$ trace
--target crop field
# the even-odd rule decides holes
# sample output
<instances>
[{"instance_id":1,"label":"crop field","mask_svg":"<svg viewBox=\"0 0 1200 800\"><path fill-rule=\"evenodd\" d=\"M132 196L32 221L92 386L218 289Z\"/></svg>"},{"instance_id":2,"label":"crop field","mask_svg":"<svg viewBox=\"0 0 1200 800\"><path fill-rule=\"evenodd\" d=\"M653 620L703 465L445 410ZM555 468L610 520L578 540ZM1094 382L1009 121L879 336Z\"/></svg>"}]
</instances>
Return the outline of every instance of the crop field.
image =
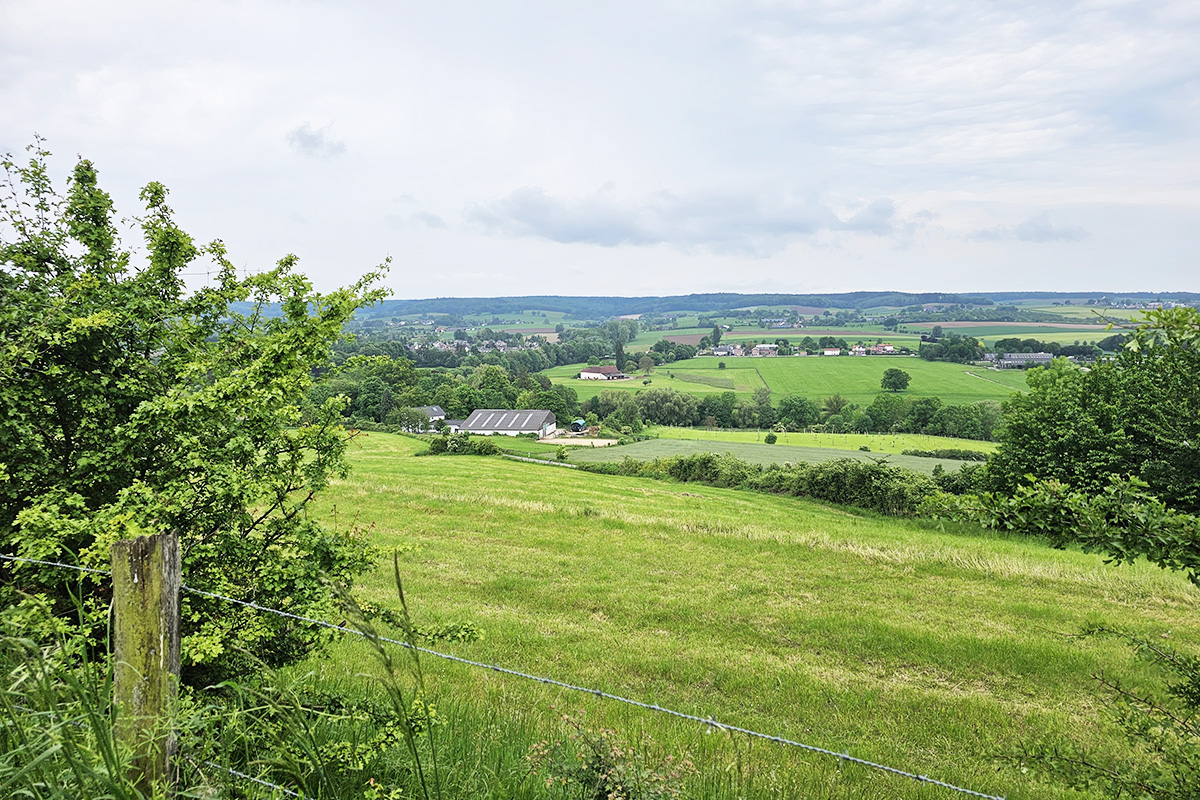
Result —
<instances>
[{"instance_id":1,"label":"crop field","mask_svg":"<svg viewBox=\"0 0 1200 800\"><path fill-rule=\"evenodd\" d=\"M748 462L760 464L809 462L814 463L850 457L860 461L885 460L889 465L902 467L930 475L938 464L946 471L958 470L966 462L955 460L929 458L828 448L716 440L664 439L648 440L615 447L573 450L568 459L573 463L594 463L619 462L628 457L637 460L649 460L657 458L704 453L726 453Z\"/></svg>"},{"instance_id":2,"label":"crop field","mask_svg":"<svg viewBox=\"0 0 1200 800\"><path fill-rule=\"evenodd\" d=\"M1141 685L1156 679L1116 640L1072 638L1084 624L1101 621L1185 646L1200 634L1200 593L1179 576L1145 565L1110 567L1098 556L1052 549L1038 540L860 513L787 498L693 485L596 475L491 457L410 457L422 445L407 438L372 433L351 442L353 472L334 483L311 513L340 529L360 526L387 555L358 585L361 598L388 608L397 607L390 552L399 547L406 597L419 626L471 622L482 631L478 641L436 645L460 656L586 686L865 758L1013 800L1080 798L996 758L1036 740L1128 753L1128 745L1111 724L1092 673ZM429 701L445 712L438 734L445 771L465 759L477 765L478 782L507 779L519 789L492 797L540 797L542 776L529 777L520 742L567 738L562 716L585 712L588 727L614 727L621 742L654 756L688 754L699 772L687 784L691 797L798 797L935 800L958 795L812 753L759 742L579 693L424 656ZM322 682L358 682L379 670L362 642L346 639L306 665Z\"/></svg>"},{"instance_id":3,"label":"crop field","mask_svg":"<svg viewBox=\"0 0 1200 800\"><path fill-rule=\"evenodd\" d=\"M1025 374L1018 370L1000 371L943 362L928 362L915 357L811 357L729 358L700 357L659 367L650 376L651 384L645 386L641 377L626 381L594 381L573 379L583 365L557 367L544 372L553 382L567 384L576 390L581 400L607 389L629 391L667 387L694 394L720 393L731 389L669 377L671 373L731 380L738 396L750 397L755 389L765 386L771 389L775 399L790 394L801 395L817 401L838 392L857 404L868 404L881 392L880 381L885 370L894 366L911 374L911 385L903 394L909 397L937 396L945 403L966 403L981 400L1005 400L1014 391L1025 390ZM727 369L718 369L721 361L726 363Z\"/></svg>"},{"instance_id":4,"label":"crop field","mask_svg":"<svg viewBox=\"0 0 1200 800\"><path fill-rule=\"evenodd\" d=\"M870 452L899 453L906 449L929 450L954 448L989 453L996 449L996 443L973 440L915 434L841 434L825 433L786 432L777 434L777 445L859 451L863 446L870 447ZM764 431L752 430L735 430L674 427L666 426L650 426L645 432L660 439L682 439L717 442L762 443Z\"/></svg>"}]
</instances>

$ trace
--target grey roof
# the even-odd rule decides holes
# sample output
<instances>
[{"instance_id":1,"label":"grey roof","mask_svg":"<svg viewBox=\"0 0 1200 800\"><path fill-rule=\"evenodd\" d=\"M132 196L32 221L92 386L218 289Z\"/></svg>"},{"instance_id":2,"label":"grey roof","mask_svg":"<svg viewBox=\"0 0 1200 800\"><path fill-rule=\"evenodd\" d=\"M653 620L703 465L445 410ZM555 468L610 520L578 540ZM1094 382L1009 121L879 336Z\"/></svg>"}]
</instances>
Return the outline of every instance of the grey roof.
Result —
<instances>
[{"instance_id":1,"label":"grey roof","mask_svg":"<svg viewBox=\"0 0 1200 800\"><path fill-rule=\"evenodd\" d=\"M445 417L445 412L439 405L431 405L429 406L423 406L416 409L432 419L436 417L443 418Z\"/></svg>"},{"instance_id":2,"label":"grey roof","mask_svg":"<svg viewBox=\"0 0 1200 800\"><path fill-rule=\"evenodd\" d=\"M539 432L546 423L554 423L556 419L554 413L548 410L535 410L477 409L465 420L461 428L467 431Z\"/></svg>"}]
</instances>

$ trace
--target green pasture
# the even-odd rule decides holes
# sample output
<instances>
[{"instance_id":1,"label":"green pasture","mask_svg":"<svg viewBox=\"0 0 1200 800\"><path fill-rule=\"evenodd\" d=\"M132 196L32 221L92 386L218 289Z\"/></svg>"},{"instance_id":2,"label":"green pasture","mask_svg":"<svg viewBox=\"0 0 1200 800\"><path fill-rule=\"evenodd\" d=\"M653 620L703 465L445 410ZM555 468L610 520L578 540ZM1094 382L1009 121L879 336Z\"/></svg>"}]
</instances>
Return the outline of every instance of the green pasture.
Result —
<instances>
[{"instance_id":1,"label":"green pasture","mask_svg":"<svg viewBox=\"0 0 1200 800\"><path fill-rule=\"evenodd\" d=\"M859 451L864 446L869 447L871 453L899 453L907 449L927 450L944 449L959 449L990 453L996 449L996 443L973 440L915 434L840 434L828 433L785 432L777 434L777 445L788 445L800 447ZM705 442L724 442L761 443L766 432L757 430L736 430L674 427L666 426L650 426L645 430L649 435L662 439L684 439Z\"/></svg>"},{"instance_id":2,"label":"green pasture","mask_svg":"<svg viewBox=\"0 0 1200 800\"><path fill-rule=\"evenodd\" d=\"M886 368L900 368L911 375L910 387L902 394L909 397L936 396L949 405L985 400L1005 400L1014 391L1025 390L1025 374L1017 370L1000 371L945 362L928 362L915 357L851 357L795 356L789 357L749 357L729 358L699 357L659 367L650 375L651 383L646 387L641 376L626 381L593 381L572 378L586 365L569 365L543 371L551 380L574 388L582 400L607 389L626 391L667 387L699 395L724 392L730 389L670 377L670 372L692 377L698 375L733 380L735 394L749 398L755 389L765 386L771 389L774 399L790 394L801 395L817 401L838 392L855 403L867 405L881 392L880 383ZM727 364L726 370L718 369L721 361Z\"/></svg>"},{"instance_id":3,"label":"green pasture","mask_svg":"<svg viewBox=\"0 0 1200 800\"><path fill-rule=\"evenodd\" d=\"M571 451L568 459L574 463L596 463L621 462L625 457L641 460L706 453L727 453L747 462L760 464L809 462L814 463L845 458L860 460L885 460L889 464L928 474L939 464L947 471L957 470L966 462L962 461L816 447L715 440L665 439L648 440L620 446Z\"/></svg>"},{"instance_id":4,"label":"green pasture","mask_svg":"<svg viewBox=\"0 0 1200 800\"><path fill-rule=\"evenodd\" d=\"M1108 567L1100 556L1052 549L1040 540L987 533L977 528L882 517L777 496L641 479L596 475L491 457L411 457L422 444L403 437L373 434L351 442L352 474L333 484L310 513L340 530L358 529L382 550L379 567L358 584L361 598L388 608L397 607L390 553L399 547L406 597L419 626L472 622L483 633L478 641L436 646L461 656L601 690L854 755L1013 800L1082 798L996 759L1029 742L1075 742L1100 752L1127 754L1130 748L1111 723L1093 673L1141 686L1154 679L1117 641L1071 637L1089 621L1129 628L1189 650L1200 632L1200 593L1180 576L1148 566ZM523 766L521 739L567 738L561 717L585 712L588 727L614 727L623 743L653 755L689 754L698 769L688 796L732 798L789 797L930 800L957 795L811 753L744 738L575 692L423 655L429 700L448 713L438 732L444 772L467 767L472 797L551 797ZM363 683L379 669L361 641L347 639L305 667L330 684Z\"/></svg>"}]
</instances>

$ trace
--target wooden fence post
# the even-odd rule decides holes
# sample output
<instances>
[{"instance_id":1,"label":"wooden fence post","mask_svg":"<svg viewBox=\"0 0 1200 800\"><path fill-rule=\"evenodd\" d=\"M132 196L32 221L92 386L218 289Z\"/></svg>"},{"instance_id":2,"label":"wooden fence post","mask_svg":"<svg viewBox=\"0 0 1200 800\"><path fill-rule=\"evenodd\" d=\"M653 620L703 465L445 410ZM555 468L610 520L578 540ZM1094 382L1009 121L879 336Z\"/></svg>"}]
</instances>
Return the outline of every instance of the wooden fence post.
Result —
<instances>
[{"instance_id":1,"label":"wooden fence post","mask_svg":"<svg viewBox=\"0 0 1200 800\"><path fill-rule=\"evenodd\" d=\"M171 789L175 743L173 719L180 665L179 598L181 586L181 566L178 539L174 533L117 541L111 549L114 615L114 702L117 707L116 738L131 747L134 755L129 778L147 792L154 786Z\"/></svg>"}]
</instances>

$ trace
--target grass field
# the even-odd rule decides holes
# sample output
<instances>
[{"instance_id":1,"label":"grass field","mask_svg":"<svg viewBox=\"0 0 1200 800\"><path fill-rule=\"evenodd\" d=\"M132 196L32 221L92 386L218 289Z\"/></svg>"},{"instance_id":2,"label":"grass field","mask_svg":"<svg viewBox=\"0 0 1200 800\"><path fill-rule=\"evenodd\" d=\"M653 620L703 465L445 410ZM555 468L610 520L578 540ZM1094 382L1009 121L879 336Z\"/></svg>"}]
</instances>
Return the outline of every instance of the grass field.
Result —
<instances>
[{"instance_id":1,"label":"grass field","mask_svg":"<svg viewBox=\"0 0 1200 800\"><path fill-rule=\"evenodd\" d=\"M401 568L418 625L473 621L484 632L480 641L443 646L459 655L597 688L867 758L1014 800L1079 798L993 759L1033 739L1074 741L1121 753L1128 747L1108 724L1091 673L1142 683L1150 677L1116 641L1070 638L1086 622L1105 621L1188 647L1200 633L1200 593L1180 577L1148 566L1107 567L1099 556L1052 549L1039 541L857 513L786 498L700 486L594 475L489 457L413 457L418 441L373 433L352 443L353 474L335 482L312 513L340 529L361 525L384 550L405 544ZM489 781L522 782L522 762L488 748L518 735L563 736L559 716L585 710L589 724L615 727L626 742L659 754L688 751L698 766L691 797L940 798L957 795L813 754L724 735L698 725L495 673L425 658L432 699L446 709L477 702L475 735L446 747L477 765L471 796L518 796L517 791L487 795ZM328 682L355 680L376 669L363 644L348 640L309 666ZM389 558L359 585L364 600L396 606ZM520 797L543 796L538 783L524 780ZM438 734L450 741L459 715Z\"/></svg>"},{"instance_id":2,"label":"grass field","mask_svg":"<svg viewBox=\"0 0 1200 800\"><path fill-rule=\"evenodd\" d=\"M657 458L700 453L727 453L747 462L762 464L793 462L817 463L840 458L851 458L864 461L885 459L889 465L902 467L929 475L939 463L945 471L957 470L966 462L955 460L929 458L828 448L732 441L681 439L648 440L621 446L596 449L581 449L570 453L569 460L573 463L594 463L619 462L628 457L637 460L649 460Z\"/></svg>"},{"instance_id":3,"label":"grass field","mask_svg":"<svg viewBox=\"0 0 1200 800\"><path fill-rule=\"evenodd\" d=\"M899 453L906 449L929 450L954 448L990 453L996 449L996 443L972 440L914 434L870 434L792 433L777 433L777 445L787 445L800 447L859 451L864 444L874 453ZM765 432L754 430L715 430L661 426L650 426L645 432L660 439L683 439L699 441L761 443Z\"/></svg>"},{"instance_id":4,"label":"grass field","mask_svg":"<svg viewBox=\"0 0 1200 800\"><path fill-rule=\"evenodd\" d=\"M985 400L1005 400L1012 392L1025 389L1025 373L1016 370L998 371L943 362L929 362L913 357L841 357L718 358L700 357L659 367L651 374L651 385L645 386L641 377L626 381L594 381L573 379L583 365L571 365L553 368L544 372L552 381L570 386L576 390L581 400L593 396L606 389L629 391L667 387L694 394L721 393L730 389L671 378L668 373L677 372L692 376L709 376L733 381L735 393L749 398L755 389L765 386L771 389L775 399L790 394L802 395L817 401L837 392L856 403L869 404L880 391L880 381L885 369L897 367L911 374L911 383L904 395L910 397L937 396L945 403L957 404ZM719 361L724 361L728 368L719 370Z\"/></svg>"}]
</instances>

